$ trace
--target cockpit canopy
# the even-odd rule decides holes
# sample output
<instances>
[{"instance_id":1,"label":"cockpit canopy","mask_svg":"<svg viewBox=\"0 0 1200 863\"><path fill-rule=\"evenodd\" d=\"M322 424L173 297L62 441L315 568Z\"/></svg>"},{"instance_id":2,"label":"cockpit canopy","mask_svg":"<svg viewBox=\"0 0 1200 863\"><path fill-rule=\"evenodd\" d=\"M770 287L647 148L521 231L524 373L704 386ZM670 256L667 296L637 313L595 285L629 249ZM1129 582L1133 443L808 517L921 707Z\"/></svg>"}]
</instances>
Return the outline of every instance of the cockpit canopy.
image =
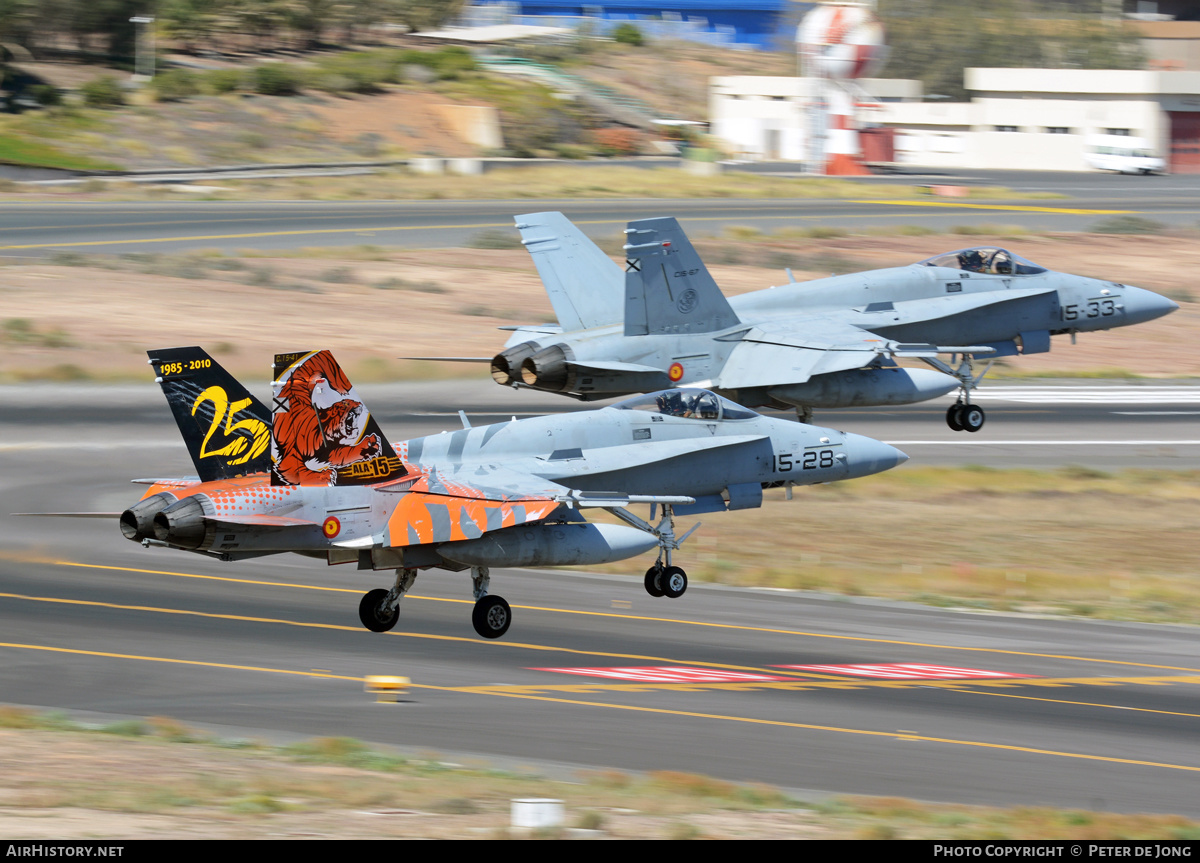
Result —
<instances>
[{"instance_id":1,"label":"cockpit canopy","mask_svg":"<svg viewBox=\"0 0 1200 863\"><path fill-rule=\"evenodd\" d=\"M963 271L1002 275L1033 275L1047 272L1046 268L1037 265L1007 250L993 247L979 247L960 250L940 255L918 262L919 266L942 267Z\"/></svg>"},{"instance_id":2,"label":"cockpit canopy","mask_svg":"<svg viewBox=\"0 0 1200 863\"><path fill-rule=\"evenodd\" d=\"M617 409L642 411L669 416L707 420L731 420L756 418L758 414L710 391L697 389L672 389L634 397L617 403L612 406Z\"/></svg>"}]
</instances>

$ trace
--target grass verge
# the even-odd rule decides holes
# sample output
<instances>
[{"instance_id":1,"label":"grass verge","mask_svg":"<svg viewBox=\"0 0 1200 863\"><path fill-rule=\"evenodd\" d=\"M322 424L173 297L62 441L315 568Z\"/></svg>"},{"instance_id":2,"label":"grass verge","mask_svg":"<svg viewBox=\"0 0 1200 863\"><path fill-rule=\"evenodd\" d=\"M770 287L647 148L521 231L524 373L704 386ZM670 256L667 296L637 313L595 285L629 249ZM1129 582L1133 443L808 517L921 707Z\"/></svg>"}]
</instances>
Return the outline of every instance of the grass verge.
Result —
<instances>
[{"instance_id":1,"label":"grass verge","mask_svg":"<svg viewBox=\"0 0 1200 863\"><path fill-rule=\"evenodd\" d=\"M219 178L220 190L214 191L210 180L199 180L203 187L194 193L197 198L217 200L368 200L494 199L617 198L664 198L839 199L864 197L910 200L917 197L918 187L819 177L789 178L734 172L705 177L676 168L638 168L607 165L601 162L582 162L574 165L528 166L496 169L479 176L415 174L403 169L346 177L291 177L237 181ZM176 185L167 193L161 187L130 183L110 183L75 192L97 200L139 200L189 196L188 191ZM972 200L1041 198L1045 195L997 188L972 189Z\"/></svg>"},{"instance_id":2,"label":"grass verge","mask_svg":"<svg viewBox=\"0 0 1200 863\"><path fill-rule=\"evenodd\" d=\"M881 597L946 607L1164 622L1200 623L1200 583L1195 576L1194 526L1200 521L1200 471L1126 470L1110 473L1077 466L1047 470L907 466L852 482L797 488L790 503L779 489L767 492L763 508L680 519L682 531L699 519L704 525L682 550L684 565L693 581ZM629 563L610 571L629 572Z\"/></svg>"},{"instance_id":3,"label":"grass verge","mask_svg":"<svg viewBox=\"0 0 1200 863\"><path fill-rule=\"evenodd\" d=\"M103 726L85 726L58 715L0 706L0 793L9 799L0 811L0 831L26 838L286 837L361 838L561 838L574 828L610 838L1194 839L1200 837L1200 823L1179 816L1116 814L1034 807L1002 808L928 804L897 798L840 797L805 802L770 786L736 783L697 774L669 771L632 774L615 770L584 771L570 781L555 781L533 772L501 772L486 765L449 763L436 752L408 758L344 737L317 738L287 747L218 739L166 717L117 721ZM565 825L531 834L514 834L509 825L511 800L525 796L563 800ZM403 704L379 707L402 712Z\"/></svg>"}]
</instances>

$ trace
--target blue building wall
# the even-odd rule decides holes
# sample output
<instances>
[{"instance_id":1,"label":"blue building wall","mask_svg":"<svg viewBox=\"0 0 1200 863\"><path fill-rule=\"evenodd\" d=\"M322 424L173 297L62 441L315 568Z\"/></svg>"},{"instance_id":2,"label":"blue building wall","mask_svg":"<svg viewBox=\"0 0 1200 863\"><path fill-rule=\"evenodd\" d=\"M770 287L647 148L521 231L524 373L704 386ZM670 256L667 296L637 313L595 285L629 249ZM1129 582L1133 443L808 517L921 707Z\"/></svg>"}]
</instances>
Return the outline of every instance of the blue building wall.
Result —
<instances>
[{"instance_id":1,"label":"blue building wall","mask_svg":"<svg viewBox=\"0 0 1200 863\"><path fill-rule=\"evenodd\" d=\"M695 22L703 18L708 26L699 29L721 37L707 41L722 42L768 50L780 47L780 42L790 43L792 35L780 33L788 20L788 13L805 5L789 0L656 0L604 0L592 3L566 2L562 0L474 0L474 7L498 6L507 8L512 14L513 20L522 23L556 23L552 19L561 19L558 23L565 24L571 19L592 18L611 26L599 28L604 32L622 21L634 21L644 26L652 37L658 21L665 18L668 27L671 19Z\"/></svg>"}]
</instances>

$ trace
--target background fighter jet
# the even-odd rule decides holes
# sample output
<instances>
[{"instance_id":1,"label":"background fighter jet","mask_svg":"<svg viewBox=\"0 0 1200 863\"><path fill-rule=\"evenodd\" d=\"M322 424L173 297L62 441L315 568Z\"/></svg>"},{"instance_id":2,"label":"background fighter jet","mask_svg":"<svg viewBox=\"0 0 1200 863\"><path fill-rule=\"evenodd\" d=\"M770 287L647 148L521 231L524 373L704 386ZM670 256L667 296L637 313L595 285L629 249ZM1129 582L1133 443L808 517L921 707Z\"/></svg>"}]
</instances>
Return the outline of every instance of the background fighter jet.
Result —
<instances>
[{"instance_id":1,"label":"background fighter jet","mask_svg":"<svg viewBox=\"0 0 1200 863\"><path fill-rule=\"evenodd\" d=\"M703 390L673 390L633 399L602 410L522 420L415 439L393 448L332 356L326 351L276 355L272 414L201 349L183 348L149 353L197 469L195 478L134 480L149 486L141 500L119 515L122 534L145 545L182 549L233 561L288 551L369 570L396 569L393 587L369 591L360 602L360 620L370 631L388 631L398 620L398 604L421 569L471 570L476 602L471 620L480 636L495 638L507 632L512 612L503 598L488 594L490 566L549 566L613 562L659 548L658 562L646 573L645 588L654 596L680 597L687 588L686 572L672 564L672 554L687 537L674 534L675 515L761 506L763 486L819 483L881 472L907 459L900 451L870 438L761 416ZM606 509L630 526L587 522L579 510ZM649 523L625 508L636 503L652 504ZM663 506L663 517L654 525L656 506Z\"/></svg>"},{"instance_id":2,"label":"background fighter jet","mask_svg":"<svg viewBox=\"0 0 1200 863\"><path fill-rule=\"evenodd\" d=\"M1006 250L992 247L960 250L909 265L789 284L725 299L674 217L628 222L624 272L559 212L516 216L517 227L536 265L561 326L518 326L502 351L490 361L496 382L561 393L587 400L682 385L711 388L745 405L794 406L807 422L813 409L914 403L960 389L959 402L947 411L947 423L955 430L979 431L985 414L969 397L988 369L975 373L976 360L1049 351L1052 337L1142 323L1176 310L1176 303L1147 290L1118 283L1049 271ZM932 370L899 368L896 358L921 358Z\"/></svg>"}]
</instances>

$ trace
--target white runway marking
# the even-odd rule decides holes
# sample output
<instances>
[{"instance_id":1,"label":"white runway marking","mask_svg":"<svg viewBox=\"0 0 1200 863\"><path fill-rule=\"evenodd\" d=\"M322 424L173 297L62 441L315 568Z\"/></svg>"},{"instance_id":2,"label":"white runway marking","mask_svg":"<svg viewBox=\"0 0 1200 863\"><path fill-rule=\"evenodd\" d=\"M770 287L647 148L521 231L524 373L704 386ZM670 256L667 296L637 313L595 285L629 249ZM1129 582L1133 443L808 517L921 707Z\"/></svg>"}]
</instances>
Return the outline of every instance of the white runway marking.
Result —
<instances>
[{"instance_id":1,"label":"white runway marking","mask_svg":"<svg viewBox=\"0 0 1200 863\"><path fill-rule=\"evenodd\" d=\"M169 447L178 447L182 444L178 441L160 440L156 441L126 441L106 443L98 443L71 441L57 442L34 441L18 443L0 443L0 452L69 449L75 451L86 451L134 448Z\"/></svg>"},{"instance_id":2,"label":"white runway marking","mask_svg":"<svg viewBox=\"0 0 1200 863\"><path fill-rule=\"evenodd\" d=\"M987 387L974 390L971 399L1040 404L1084 404L1088 403L1135 404L1183 404L1200 403L1200 386L1064 386L1014 387Z\"/></svg>"},{"instance_id":3,"label":"white runway marking","mask_svg":"<svg viewBox=\"0 0 1200 863\"><path fill-rule=\"evenodd\" d=\"M959 439L957 440L891 440L886 442L894 446L943 445L980 445L1003 446L1195 446L1200 445L1200 440L999 440Z\"/></svg>"}]
</instances>

